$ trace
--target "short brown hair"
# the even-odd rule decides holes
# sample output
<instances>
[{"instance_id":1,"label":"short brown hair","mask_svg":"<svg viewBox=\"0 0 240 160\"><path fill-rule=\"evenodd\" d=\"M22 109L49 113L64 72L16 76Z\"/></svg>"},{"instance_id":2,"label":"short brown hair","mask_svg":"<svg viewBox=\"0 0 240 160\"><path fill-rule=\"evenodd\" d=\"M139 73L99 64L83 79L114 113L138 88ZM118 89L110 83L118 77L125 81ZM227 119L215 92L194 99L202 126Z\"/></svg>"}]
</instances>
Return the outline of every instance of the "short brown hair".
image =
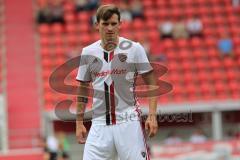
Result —
<instances>
[{"instance_id":1,"label":"short brown hair","mask_svg":"<svg viewBox=\"0 0 240 160\"><path fill-rule=\"evenodd\" d=\"M101 19L105 21L106 21L110 18L111 18L113 14L117 14L119 22L120 20L120 13L119 9L114 5L112 4L108 4L106 5L102 5L97 9L96 18L98 23L99 23Z\"/></svg>"}]
</instances>

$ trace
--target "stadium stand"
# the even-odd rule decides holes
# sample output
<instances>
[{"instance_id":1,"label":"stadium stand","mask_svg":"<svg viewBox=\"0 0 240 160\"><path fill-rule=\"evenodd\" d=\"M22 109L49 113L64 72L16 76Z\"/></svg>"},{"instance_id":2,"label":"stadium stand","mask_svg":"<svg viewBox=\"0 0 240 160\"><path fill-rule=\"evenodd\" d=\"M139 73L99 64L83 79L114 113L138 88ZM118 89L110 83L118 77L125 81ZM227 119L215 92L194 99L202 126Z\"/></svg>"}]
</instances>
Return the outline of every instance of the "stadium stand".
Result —
<instances>
[{"instance_id":1,"label":"stadium stand","mask_svg":"<svg viewBox=\"0 0 240 160\"><path fill-rule=\"evenodd\" d=\"M163 52L167 56L167 61L162 63L170 69L164 78L175 86L171 93L160 97L160 103L170 102L172 101L181 102L205 100L206 101L220 99L238 99L240 96L240 88L236 85L239 81L239 63L240 59L239 46L240 41L239 36L240 31L238 25L240 24L239 17L239 11L233 9L231 2L227 0L217 0L209 2L205 0L192 1L184 0L180 2L176 1L153 1L143 0L145 20L139 19L135 19L131 22L123 22L122 31L122 35L137 40L141 37L144 37L150 41L158 40L164 49ZM53 109L54 104L63 98L58 95L49 88L48 83L49 77L52 71L68 59L71 55L71 50L79 46L81 47L98 39L97 35L89 22L92 15L92 11L84 11L76 14L74 11L74 4L68 1L64 2L64 16L66 23L65 25L56 23L51 25L47 24L40 24L38 28L41 58L41 63L43 70L44 97L46 109ZM157 24L163 20L165 16L171 17L173 20L180 16L184 16L189 19L194 14L199 14L204 26L203 34L202 38L183 39L173 40L174 39L159 40L159 33L157 30ZM216 46L219 35L224 29L224 27L228 29L234 42L234 54L237 56L233 59L227 58L223 60L219 58L219 54ZM71 74L70 83L75 79L74 74ZM103 1L104 4L113 1ZM135 32L128 32L133 30Z\"/></svg>"},{"instance_id":2,"label":"stadium stand","mask_svg":"<svg viewBox=\"0 0 240 160\"><path fill-rule=\"evenodd\" d=\"M3 51L2 53L3 47L3 19L4 15L2 14L4 14L3 1L0 1L0 95L2 92L2 84L3 76L2 78L3 71L2 73L3 67Z\"/></svg>"},{"instance_id":3,"label":"stadium stand","mask_svg":"<svg viewBox=\"0 0 240 160\"><path fill-rule=\"evenodd\" d=\"M240 37L240 31L238 25L240 25L240 10L232 7L231 1L227 0L180 0L182 1L172 0L167 1L159 0L143 0L144 12L145 19L135 19L130 22L123 22L121 30L121 35L130 39L139 40L143 37L152 43L157 41L162 47L166 60L159 62L170 70L164 76L163 74L162 79L173 84L173 90L169 93L159 97L159 106L163 106L172 103L181 104L188 103L189 107L176 107L170 111L180 111L192 110L192 103L199 102L205 102L207 105L200 103L198 112L205 110L210 112L210 106L214 106L211 102L220 101L223 107L227 108L228 104L222 103L222 101L235 100L239 100L240 96L240 89L239 85L240 77ZM52 113L57 103L63 100L75 98L71 95L66 95L58 93L51 88L49 84L49 79L54 70L71 58L78 56L83 46L95 41L99 38L90 21L93 15L93 11L84 11L76 13L74 10L74 3L70 0L63 3L65 24L58 23L52 24L41 24L37 25L41 71L43 90L42 94L44 107L47 113ZM203 23L203 36L186 39L168 39L161 40L158 31L158 24L162 22L166 17L170 17L172 21L176 21L180 15L187 19L196 14L198 15ZM153 150L157 160L163 159L165 160L180 159L185 160L193 154L197 156L191 159L206 159L210 157L215 160L219 158L219 153L215 154L208 146L214 146L214 143L210 145L211 141L196 148L203 148L207 147L209 150L196 153L193 143L188 145L194 149L187 154L177 157L174 155L164 155L160 153L162 149L155 145ZM217 47L217 42L221 34L225 29L229 30L234 46L233 50L235 57L231 58L227 57L222 59ZM65 84L78 85L75 81L76 69L65 79ZM46 4L46 0L38 0L38 5ZM116 1L110 0L102 0L102 3L113 3ZM56 82L61 88L62 77L60 77ZM236 152L236 159L239 158L239 152ZM140 103L147 103L144 99ZM77 145L72 148L76 151ZM162 112L166 108L162 107ZM174 146L171 151L174 151Z\"/></svg>"},{"instance_id":4,"label":"stadium stand","mask_svg":"<svg viewBox=\"0 0 240 160\"><path fill-rule=\"evenodd\" d=\"M34 35L33 24L31 20L33 14L32 9L32 5L31 1L25 0L23 1L4 1L5 9L5 17L4 24L6 27L4 32L5 36L6 58L6 64L7 72L6 77L7 83L6 87L7 93L7 101L8 135L9 149L37 148L37 144L37 140L39 136L40 132L40 113L37 84L35 59L34 48L35 50L34 41Z\"/></svg>"}]
</instances>

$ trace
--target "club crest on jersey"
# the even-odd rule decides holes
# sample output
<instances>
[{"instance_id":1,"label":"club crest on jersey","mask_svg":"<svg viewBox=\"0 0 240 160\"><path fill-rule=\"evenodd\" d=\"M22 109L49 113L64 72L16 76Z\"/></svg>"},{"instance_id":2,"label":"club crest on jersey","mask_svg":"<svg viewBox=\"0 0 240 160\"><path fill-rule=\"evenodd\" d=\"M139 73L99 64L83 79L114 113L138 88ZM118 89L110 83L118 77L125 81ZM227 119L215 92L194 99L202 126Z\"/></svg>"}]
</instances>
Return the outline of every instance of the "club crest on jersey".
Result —
<instances>
[{"instance_id":1,"label":"club crest on jersey","mask_svg":"<svg viewBox=\"0 0 240 160\"><path fill-rule=\"evenodd\" d=\"M141 154L144 159L146 156L146 152L142 151Z\"/></svg>"},{"instance_id":2,"label":"club crest on jersey","mask_svg":"<svg viewBox=\"0 0 240 160\"><path fill-rule=\"evenodd\" d=\"M121 53L117 55L119 56L118 57L121 62L125 62L127 60L127 56L125 54Z\"/></svg>"}]
</instances>

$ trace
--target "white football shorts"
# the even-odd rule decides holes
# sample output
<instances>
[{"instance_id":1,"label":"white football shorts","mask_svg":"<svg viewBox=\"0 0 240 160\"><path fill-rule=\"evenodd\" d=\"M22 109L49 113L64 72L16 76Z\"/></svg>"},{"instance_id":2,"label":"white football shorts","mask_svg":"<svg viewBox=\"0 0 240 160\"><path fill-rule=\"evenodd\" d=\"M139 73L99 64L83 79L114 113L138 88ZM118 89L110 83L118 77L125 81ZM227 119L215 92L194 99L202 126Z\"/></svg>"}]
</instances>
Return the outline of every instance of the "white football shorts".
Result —
<instances>
[{"instance_id":1,"label":"white football shorts","mask_svg":"<svg viewBox=\"0 0 240 160\"><path fill-rule=\"evenodd\" d=\"M145 135L141 125L140 121L130 121L114 125L92 125L89 132L86 142L84 150L83 160L114 160L114 157L118 157L119 160L150 160L149 155L145 138Z\"/></svg>"}]
</instances>

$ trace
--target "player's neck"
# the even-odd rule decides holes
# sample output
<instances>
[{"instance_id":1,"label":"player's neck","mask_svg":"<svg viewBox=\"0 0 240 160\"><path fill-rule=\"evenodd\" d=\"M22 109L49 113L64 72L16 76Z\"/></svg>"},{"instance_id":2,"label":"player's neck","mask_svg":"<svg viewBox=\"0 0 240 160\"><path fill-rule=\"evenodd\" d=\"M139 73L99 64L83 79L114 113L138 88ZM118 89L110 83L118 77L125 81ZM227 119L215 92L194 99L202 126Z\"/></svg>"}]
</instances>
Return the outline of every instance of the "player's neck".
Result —
<instances>
[{"instance_id":1,"label":"player's neck","mask_svg":"<svg viewBox=\"0 0 240 160\"><path fill-rule=\"evenodd\" d=\"M119 41L119 37L118 37L113 41L108 41L101 39L101 44L100 44L103 49L107 51L111 51L115 49L118 45Z\"/></svg>"}]
</instances>

